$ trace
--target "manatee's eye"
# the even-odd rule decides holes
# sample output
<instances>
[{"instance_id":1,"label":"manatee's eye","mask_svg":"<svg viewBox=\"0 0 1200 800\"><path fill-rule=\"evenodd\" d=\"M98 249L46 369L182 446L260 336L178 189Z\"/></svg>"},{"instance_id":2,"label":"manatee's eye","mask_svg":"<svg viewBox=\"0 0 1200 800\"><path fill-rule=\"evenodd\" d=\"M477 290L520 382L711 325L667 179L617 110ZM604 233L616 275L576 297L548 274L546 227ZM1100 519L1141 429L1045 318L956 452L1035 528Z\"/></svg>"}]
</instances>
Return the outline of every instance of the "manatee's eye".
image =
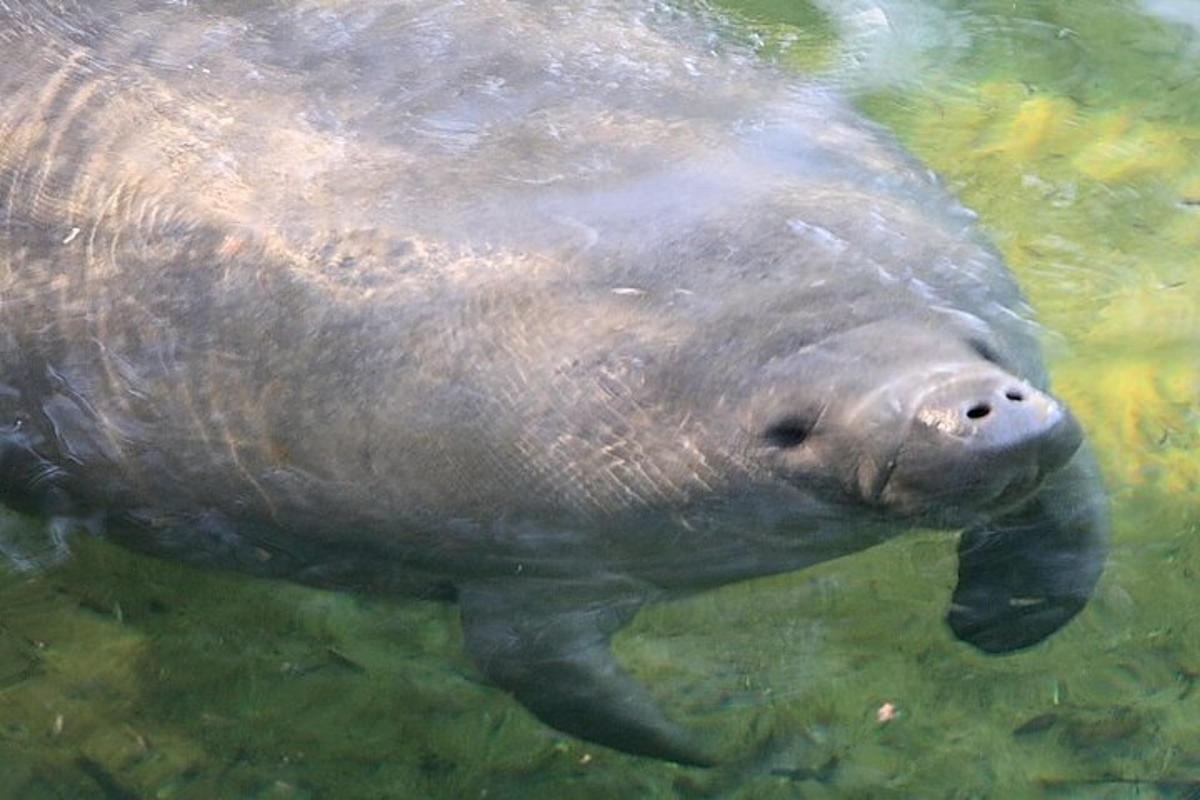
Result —
<instances>
[{"instance_id":1,"label":"manatee's eye","mask_svg":"<svg viewBox=\"0 0 1200 800\"><path fill-rule=\"evenodd\" d=\"M813 426L813 421L804 417L794 415L783 418L766 429L763 436L766 442L776 447L783 449L795 448L803 443L809 435Z\"/></svg>"},{"instance_id":2,"label":"manatee's eye","mask_svg":"<svg viewBox=\"0 0 1200 800\"><path fill-rule=\"evenodd\" d=\"M970 347L983 359L994 364L1000 364L998 355L989 343L980 338L971 337L967 342Z\"/></svg>"}]
</instances>

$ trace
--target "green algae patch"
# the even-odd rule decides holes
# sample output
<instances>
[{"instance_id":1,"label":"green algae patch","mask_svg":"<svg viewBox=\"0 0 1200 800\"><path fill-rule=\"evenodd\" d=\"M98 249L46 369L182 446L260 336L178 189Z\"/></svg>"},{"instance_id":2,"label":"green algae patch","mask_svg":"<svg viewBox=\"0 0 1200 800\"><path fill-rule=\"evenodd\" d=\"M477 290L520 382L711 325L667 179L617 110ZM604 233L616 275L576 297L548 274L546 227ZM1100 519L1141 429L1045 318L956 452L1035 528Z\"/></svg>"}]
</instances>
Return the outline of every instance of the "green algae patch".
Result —
<instances>
[{"instance_id":1,"label":"green algae patch","mask_svg":"<svg viewBox=\"0 0 1200 800\"><path fill-rule=\"evenodd\" d=\"M1015 161L1029 160L1037 156L1060 153L1069 147L1078 111L1077 107L1069 98L1040 96L1024 99L1019 91L1013 100L1016 104L1015 110L1011 112L1012 118L996 135L995 141L983 148L982 154L997 154Z\"/></svg>"},{"instance_id":2,"label":"green algae patch","mask_svg":"<svg viewBox=\"0 0 1200 800\"><path fill-rule=\"evenodd\" d=\"M1141 177L1157 176L1191 167L1192 155L1200 144L1200 130L1174 130L1166 126L1135 121L1127 114L1119 113L1095 120L1091 127L1094 140L1085 146L1073 160L1073 166L1083 176L1108 184L1120 183Z\"/></svg>"},{"instance_id":3,"label":"green algae patch","mask_svg":"<svg viewBox=\"0 0 1200 800\"><path fill-rule=\"evenodd\" d=\"M828 69L837 54L832 19L819 8L806 0L782 3L771 0L718 0L714 5L732 21L735 35L751 46L761 58L805 73Z\"/></svg>"}]
</instances>

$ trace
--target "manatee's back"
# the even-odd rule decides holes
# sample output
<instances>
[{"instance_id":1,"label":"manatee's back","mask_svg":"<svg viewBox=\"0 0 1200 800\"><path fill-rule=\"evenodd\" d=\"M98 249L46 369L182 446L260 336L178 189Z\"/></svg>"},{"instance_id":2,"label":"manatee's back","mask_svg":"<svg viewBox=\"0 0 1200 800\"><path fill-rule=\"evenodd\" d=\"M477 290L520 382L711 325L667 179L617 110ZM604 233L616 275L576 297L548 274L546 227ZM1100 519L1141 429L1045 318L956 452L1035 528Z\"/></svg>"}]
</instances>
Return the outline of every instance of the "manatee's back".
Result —
<instances>
[{"instance_id":1,"label":"manatee's back","mask_svg":"<svg viewBox=\"0 0 1200 800\"><path fill-rule=\"evenodd\" d=\"M372 2L164 3L147 0L109 0L99 3L25 3L0 15L3 57L3 199L12 214L60 226L98 220L135 234L168 222L243 230L308 256L314 272L336 273L316 250L354 230L560 255L617 239L627 251L649 249L697 221L728 217L737 225L781 183L810 197L829 191L839 218L855 216L837 202L838 193L918 199L935 220L952 208L902 156L857 117L820 90L799 88L764 70L714 32L715 20L649 2L511 3ZM362 284L367 264L350 276L324 274L331 283ZM135 193L149 207L135 216L126 207ZM396 272L384 264L374 283L396 280Z\"/></svg>"},{"instance_id":2,"label":"manatee's back","mask_svg":"<svg viewBox=\"0 0 1200 800\"><path fill-rule=\"evenodd\" d=\"M615 409L608 371L564 375L563 365L611 365L615 357L683 346L718 355L784 334L809 339L888 314L928 315L930 306L965 311L1025 338L1018 296L999 264L969 233L970 221L877 133L821 90L793 87L712 35L714 21L669 6L642 2L221 2L168 4L146 0L23 4L0 11L0 261L5 320L0 359L12 391L0 398L0 413L28 416L45 439L41 449L95 502L135 509L170 495L174 505L304 524L335 516L337 526L397 519L418 523L560 506L586 510L630 495L624 484L571 475L605 444L576 434ZM665 452L653 468L709 488L713 480L647 429L630 458Z\"/></svg>"}]
</instances>

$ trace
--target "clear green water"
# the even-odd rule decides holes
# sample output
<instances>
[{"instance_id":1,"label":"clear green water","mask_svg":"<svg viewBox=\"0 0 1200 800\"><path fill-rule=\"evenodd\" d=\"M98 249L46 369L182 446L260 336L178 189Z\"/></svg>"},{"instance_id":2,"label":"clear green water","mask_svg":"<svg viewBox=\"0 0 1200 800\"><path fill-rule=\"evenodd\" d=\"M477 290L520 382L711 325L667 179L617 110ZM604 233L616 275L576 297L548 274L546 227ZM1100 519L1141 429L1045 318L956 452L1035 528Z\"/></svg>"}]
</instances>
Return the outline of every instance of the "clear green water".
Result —
<instances>
[{"instance_id":1,"label":"clear green water","mask_svg":"<svg viewBox=\"0 0 1200 800\"><path fill-rule=\"evenodd\" d=\"M1031 652L997 659L955 642L941 622L954 579L953 540L939 535L917 536L794 575L739 585L645 613L617 641L619 655L685 722L717 731L743 760L717 770L694 770L618 755L550 732L501 694L480 685L462 653L454 608L424 603L370 601L151 561L87 541L71 564L45 575L0 577L0 798L730 797L745 798L968 798L973 797L1192 798L1200 796L1200 272L1200 33L1169 17L1200 23L1200 3L1189 0L925 0L837 1L724 0L722 5L781 67L834 80L944 178L981 218L1041 313L1057 390L1071 402L1093 437L1112 490L1116 519L1114 553L1094 603L1074 624ZM875 715L882 704L894 703L896 718L882 725Z\"/></svg>"}]
</instances>

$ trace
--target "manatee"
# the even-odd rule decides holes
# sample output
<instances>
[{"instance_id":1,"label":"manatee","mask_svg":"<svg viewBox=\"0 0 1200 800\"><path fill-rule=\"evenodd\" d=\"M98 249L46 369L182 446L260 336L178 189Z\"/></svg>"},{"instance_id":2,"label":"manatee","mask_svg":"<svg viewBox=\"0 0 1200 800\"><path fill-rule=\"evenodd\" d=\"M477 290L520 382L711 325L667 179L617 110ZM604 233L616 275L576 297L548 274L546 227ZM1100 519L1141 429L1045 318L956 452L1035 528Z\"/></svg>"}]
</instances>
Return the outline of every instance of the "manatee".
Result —
<instances>
[{"instance_id":1,"label":"manatee","mask_svg":"<svg viewBox=\"0 0 1200 800\"><path fill-rule=\"evenodd\" d=\"M622 751L695 765L719 760L709 743L671 720L612 656L609 638L645 605L850 554L917 527L960 531L958 577L947 619L954 636L991 654L1032 646L1084 607L1101 571L1107 541L1106 498L1079 424L1048 388L1036 321L998 255L939 182L833 92L762 65L708 9L646 0L283 1L30 0L0 5L0 490L7 506L44 519L50 541L92 534L165 558L344 590L457 601L470 657L483 675L551 727Z\"/></svg>"}]
</instances>

